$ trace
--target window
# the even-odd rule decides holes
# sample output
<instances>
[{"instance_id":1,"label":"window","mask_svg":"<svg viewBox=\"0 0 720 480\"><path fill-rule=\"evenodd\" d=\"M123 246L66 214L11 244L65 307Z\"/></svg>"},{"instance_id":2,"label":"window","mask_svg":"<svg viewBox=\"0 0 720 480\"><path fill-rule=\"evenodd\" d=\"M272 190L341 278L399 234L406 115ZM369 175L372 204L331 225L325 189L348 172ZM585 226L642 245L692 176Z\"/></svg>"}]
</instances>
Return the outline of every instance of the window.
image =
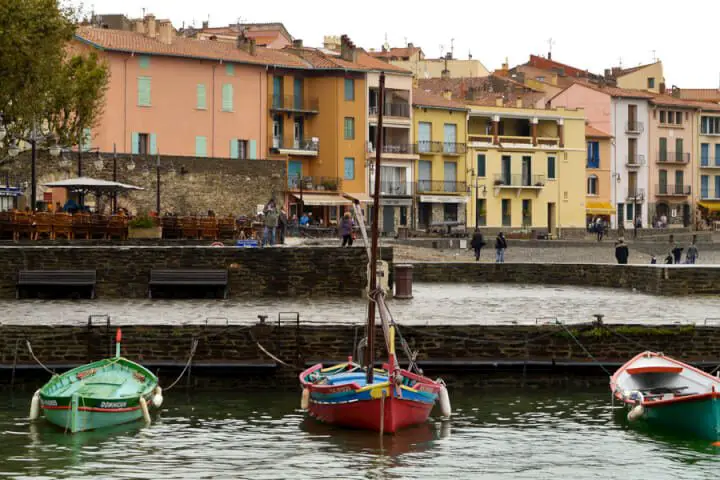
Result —
<instances>
[{"instance_id":1,"label":"window","mask_svg":"<svg viewBox=\"0 0 720 480\"><path fill-rule=\"evenodd\" d=\"M659 137L659 161L662 162L667 162L668 158L667 145L667 138L663 137Z\"/></svg>"},{"instance_id":2,"label":"window","mask_svg":"<svg viewBox=\"0 0 720 480\"><path fill-rule=\"evenodd\" d=\"M206 96L206 88L204 84L197 84L196 95L197 99L196 106L197 109L203 110L207 109Z\"/></svg>"},{"instance_id":3,"label":"window","mask_svg":"<svg viewBox=\"0 0 720 480\"><path fill-rule=\"evenodd\" d=\"M486 177L486 155L484 154L478 154L477 157L477 177L481 177L482 178Z\"/></svg>"},{"instance_id":4,"label":"window","mask_svg":"<svg viewBox=\"0 0 720 480\"><path fill-rule=\"evenodd\" d=\"M675 112L671 111L668 111L667 114L667 122L668 124L672 124L675 123Z\"/></svg>"},{"instance_id":5,"label":"window","mask_svg":"<svg viewBox=\"0 0 720 480\"><path fill-rule=\"evenodd\" d=\"M457 148L456 144L457 140L457 124L444 124L444 147L443 151L446 153L457 153Z\"/></svg>"},{"instance_id":6,"label":"window","mask_svg":"<svg viewBox=\"0 0 720 480\"><path fill-rule=\"evenodd\" d=\"M241 139L232 139L230 142L230 158L235 159L247 159L248 149L248 141Z\"/></svg>"},{"instance_id":7,"label":"window","mask_svg":"<svg viewBox=\"0 0 720 480\"><path fill-rule=\"evenodd\" d=\"M476 199L476 226L486 226L487 222L486 201L485 199Z\"/></svg>"},{"instance_id":8,"label":"window","mask_svg":"<svg viewBox=\"0 0 720 480\"><path fill-rule=\"evenodd\" d=\"M349 140L355 140L355 121L354 117L345 117L344 122L344 139Z\"/></svg>"},{"instance_id":9,"label":"window","mask_svg":"<svg viewBox=\"0 0 720 480\"><path fill-rule=\"evenodd\" d=\"M432 162L428 161L419 161L418 168L418 192L428 192L432 191Z\"/></svg>"},{"instance_id":10,"label":"window","mask_svg":"<svg viewBox=\"0 0 720 480\"><path fill-rule=\"evenodd\" d=\"M684 153L683 155L684 146L683 139L681 138L676 138L675 157L675 161L678 162L683 162L684 160Z\"/></svg>"},{"instance_id":11,"label":"window","mask_svg":"<svg viewBox=\"0 0 720 480\"><path fill-rule=\"evenodd\" d=\"M716 135L720 134L720 117L716 117L702 116L701 119L701 133L703 134Z\"/></svg>"},{"instance_id":12,"label":"window","mask_svg":"<svg viewBox=\"0 0 720 480\"><path fill-rule=\"evenodd\" d=\"M587 179L587 195L591 195L594 196L598 195L598 177L595 175L590 175Z\"/></svg>"},{"instance_id":13,"label":"window","mask_svg":"<svg viewBox=\"0 0 720 480\"><path fill-rule=\"evenodd\" d=\"M304 104L303 100L304 96L304 79L295 77L294 80L294 87L293 91L294 93L294 106L293 104L295 110L304 110Z\"/></svg>"},{"instance_id":14,"label":"window","mask_svg":"<svg viewBox=\"0 0 720 480\"><path fill-rule=\"evenodd\" d=\"M634 204L630 203L627 204L626 213L627 213L626 218L627 221L632 221L634 218Z\"/></svg>"},{"instance_id":15,"label":"window","mask_svg":"<svg viewBox=\"0 0 720 480\"><path fill-rule=\"evenodd\" d=\"M131 149L131 153L139 155L146 155L150 154L153 155L157 153L157 148L156 135L154 134L132 132Z\"/></svg>"},{"instance_id":16,"label":"window","mask_svg":"<svg viewBox=\"0 0 720 480\"><path fill-rule=\"evenodd\" d=\"M234 64L228 63L226 65L225 63L226 75L229 76L234 76L235 72Z\"/></svg>"},{"instance_id":17,"label":"window","mask_svg":"<svg viewBox=\"0 0 720 480\"><path fill-rule=\"evenodd\" d=\"M624 206L626 206L622 203L618 203L617 206L617 215L618 221L619 223L623 221L624 217Z\"/></svg>"},{"instance_id":18,"label":"window","mask_svg":"<svg viewBox=\"0 0 720 480\"><path fill-rule=\"evenodd\" d=\"M523 227L530 227L532 224L532 203L530 199L522 199L522 223Z\"/></svg>"},{"instance_id":19,"label":"window","mask_svg":"<svg viewBox=\"0 0 720 480\"><path fill-rule=\"evenodd\" d=\"M503 199L501 204L502 216L502 225L507 227L511 227L511 199Z\"/></svg>"},{"instance_id":20,"label":"window","mask_svg":"<svg viewBox=\"0 0 720 480\"><path fill-rule=\"evenodd\" d=\"M678 125L682 124L682 112L676 112L676 124L678 124Z\"/></svg>"},{"instance_id":21,"label":"window","mask_svg":"<svg viewBox=\"0 0 720 480\"><path fill-rule=\"evenodd\" d=\"M709 191L709 176L707 175L702 175L701 178L701 198L705 199L710 198Z\"/></svg>"},{"instance_id":22,"label":"window","mask_svg":"<svg viewBox=\"0 0 720 480\"><path fill-rule=\"evenodd\" d=\"M443 204L444 208L444 222L458 222L458 204Z\"/></svg>"},{"instance_id":23,"label":"window","mask_svg":"<svg viewBox=\"0 0 720 480\"><path fill-rule=\"evenodd\" d=\"M355 101L355 83L354 79L350 79L346 78L344 81L344 97L345 101Z\"/></svg>"},{"instance_id":24,"label":"window","mask_svg":"<svg viewBox=\"0 0 720 480\"><path fill-rule=\"evenodd\" d=\"M407 226L408 222L408 210L406 206L401 206L400 209L400 225L405 226Z\"/></svg>"},{"instance_id":25,"label":"window","mask_svg":"<svg viewBox=\"0 0 720 480\"><path fill-rule=\"evenodd\" d=\"M599 152L599 141L588 141L587 144L587 168L599 168L600 155Z\"/></svg>"},{"instance_id":26,"label":"window","mask_svg":"<svg viewBox=\"0 0 720 480\"><path fill-rule=\"evenodd\" d=\"M203 136L196 136L196 140L195 155L197 157L207 157L207 137Z\"/></svg>"},{"instance_id":27,"label":"window","mask_svg":"<svg viewBox=\"0 0 720 480\"><path fill-rule=\"evenodd\" d=\"M233 84L223 84L222 89L222 111L227 112L233 112Z\"/></svg>"},{"instance_id":28,"label":"window","mask_svg":"<svg viewBox=\"0 0 720 480\"><path fill-rule=\"evenodd\" d=\"M556 157L552 156L548 156L547 159L547 178L550 179L555 179L556 177Z\"/></svg>"},{"instance_id":29,"label":"window","mask_svg":"<svg viewBox=\"0 0 720 480\"><path fill-rule=\"evenodd\" d=\"M538 81L543 82L545 81L545 77L543 76L537 76L536 79Z\"/></svg>"},{"instance_id":30,"label":"window","mask_svg":"<svg viewBox=\"0 0 720 480\"><path fill-rule=\"evenodd\" d=\"M663 124L667 123L667 112L663 110L661 110L660 113L660 123Z\"/></svg>"},{"instance_id":31,"label":"window","mask_svg":"<svg viewBox=\"0 0 720 480\"><path fill-rule=\"evenodd\" d=\"M151 77L138 77L138 106L151 106Z\"/></svg>"},{"instance_id":32,"label":"window","mask_svg":"<svg viewBox=\"0 0 720 480\"><path fill-rule=\"evenodd\" d=\"M148 69L150 66L150 57L145 55L142 55L138 57L138 61L140 69Z\"/></svg>"},{"instance_id":33,"label":"window","mask_svg":"<svg viewBox=\"0 0 720 480\"><path fill-rule=\"evenodd\" d=\"M431 148L432 128L431 123L427 122L419 122L418 127L418 147L419 153L431 153Z\"/></svg>"},{"instance_id":34,"label":"window","mask_svg":"<svg viewBox=\"0 0 720 480\"><path fill-rule=\"evenodd\" d=\"M658 191L659 189L659 194L663 195L667 195L668 191L667 174L667 170L659 170L658 174L659 186Z\"/></svg>"},{"instance_id":35,"label":"window","mask_svg":"<svg viewBox=\"0 0 720 480\"><path fill-rule=\"evenodd\" d=\"M701 143L701 166L709 166L709 150L710 144L705 143Z\"/></svg>"},{"instance_id":36,"label":"window","mask_svg":"<svg viewBox=\"0 0 720 480\"><path fill-rule=\"evenodd\" d=\"M715 166L720 166L720 144L715 144L715 160L714 162Z\"/></svg>"},{"instance_id":37,"label":"window","mask_svg":"<svg viewBox=\"0 0 720 480\"><path fill-rule=\"evenodd\" d=\"M717 176L717 174L714 178L715 188L715 194L713 198L720 198L720 176Z\"/></svg>"},{"instance_id":38,"label":"window","mask_svg":"<svg viewBox=\"0 0 720 480\"><path fill-rule=\"evenodd\" d=\"M443 192L457 192L457 166L456 162L444 162L444 185Z\"/></svg>"},{"instance_id":39,"label":"window","mask_svg":"<svg viewBox=\"0 0 720 480\"><path fill-rule=\"evenodd\" d=\"M653 77L649 77L647 80L648 89L654 89L655 87L655 78Z\"/></svg>"},{"instance_id":40,"label":"window","mask_svg":"<svg viewBox=\"0 0 720 480\"><path fill-rule=\"evenodd\" d=\"M91 129L89 128L84 128L83 131L83 136L82 141L81 148L83 151L87 151L91 149L92 140L92 136Z\"/></svg>"},{"instance_id":41,"label":"window","mask_svg":"<svg viewBox=\"0 0 720 480\"><path fill-rule=\"evenodd\" d=\"M355 159L347 156L344 160L344 180L355 180Z\"/></svg>"}]
</instances>

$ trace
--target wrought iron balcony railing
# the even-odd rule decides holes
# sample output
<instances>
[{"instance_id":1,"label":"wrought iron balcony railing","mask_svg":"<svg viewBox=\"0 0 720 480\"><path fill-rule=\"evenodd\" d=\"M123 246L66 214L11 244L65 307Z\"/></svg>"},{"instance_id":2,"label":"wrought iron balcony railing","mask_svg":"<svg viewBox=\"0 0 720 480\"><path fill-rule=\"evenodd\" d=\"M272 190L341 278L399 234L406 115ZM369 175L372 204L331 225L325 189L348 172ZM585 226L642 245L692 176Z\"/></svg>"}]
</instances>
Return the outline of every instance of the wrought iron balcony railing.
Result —
<instances>
[{"instance_id":1,"label":"wrought iron balcony railing","mask_svg":"<svg viewBox=\"0 0 720 480\"><path fill-rule=\"evenodd\" d=\"M309 113L318 113L319 109L319 101L317 97L298 96L290 95L274 95L274 94L269 97L270 110L277 111L302 112Z\"/></svg>"},{"instance_id":2,"label":"wrought iron balcony railing","mask_svg":"<svg viewBox=\"0 0 720 480\"><path fill-rule=\"evenodd\" d=\"M510 188L523 187L544 187L546 179L545 175L526 175L518 174L512 175L496 174L494 180L494 185L501 188L504 187Z\"/></svg>"},{"instance_id":3,"label":"wrought iron balcony railing","mask_svg":"<svg viewBox=\"0 0 720 480\"><path fill-rule=\"evenodd\" d=\"M419 180L417 183L417 194L426 193L466 193L467 186L466 182L450 181Z\"/></svg>"},{"instance_id":4,"label":"wrought iron balcony railing","mask_svg":"<svg viewBox=\"0 0 720 480\"><path fill-rule=\"evenodd\" d=\"M288 178L288 189L295 191L329 191L334 192L341 191L342 185L342 179L338 177L306 176L290 175Z\"/></svg>"},{"instance_id":5,"label":"wrought iron balcony railing","mask_svg":"<svg viewBox=\"0 0 720 480\"><path fill-rule=\"evenodd\" d=\"M666 164L686 164L690 162L690 153L684 152L671 152L660 150L657 157L657 163Z\"/></svg>"},{"instance_id":6,"label":"wrought iron balcony railing","mask_svg":"<svg viewBox=\"0 0 720 480\"><path fill-rule=\"evenodd\" d=\"M660 184L656 186L656 191L658 196L689 196L691 193L691 185L678 185Z\"/></svg>"},{"instance_id":7,"label":"wrought iron balcony railing","mask_svg":"<svg viewBox=\"0 0 720 480\"><path fill-rule=\"evenodd\" d=\"M630 133L639 134L644 132L644 125L642 122L636 121L628 121L626 124L626 133Z\"/></svg>"},{"instance_id":8,"label":"wrought iron balcony railing","mask_svg":"<svg viewBox=\"0 0 720 480\"><path fill-rule=\"evenodd\" d=\"M386 103L384 106L383 116L388 117L397 117L410 118L410 107L409 103ZM377 116L379 108L378 106L369 106L369 116Z\"/></svg>"}]
</instances>

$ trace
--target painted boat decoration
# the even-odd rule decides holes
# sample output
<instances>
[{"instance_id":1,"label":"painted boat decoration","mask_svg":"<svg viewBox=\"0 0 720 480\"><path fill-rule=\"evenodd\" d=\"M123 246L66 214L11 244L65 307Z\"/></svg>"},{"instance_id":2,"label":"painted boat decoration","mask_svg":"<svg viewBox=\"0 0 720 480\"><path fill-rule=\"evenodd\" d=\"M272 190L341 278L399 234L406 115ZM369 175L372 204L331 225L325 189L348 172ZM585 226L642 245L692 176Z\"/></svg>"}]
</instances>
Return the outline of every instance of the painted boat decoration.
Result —
<instances>
[{"instance_id":1,"label":"painted boat decoration","mask_svg":"<svg viewBox=\"0 0 720 480\"><path fill-rule=\"evenodd\" d=\"M638 355L624 365L611 377L610 386L614 398L623 402L629 411L627 417L630 422L641 420L649 424L689 434L715 442L720 438L720 379L696 368L659 353L645 352Z\"/></svg>"},{"instance_id":2,"label":"painted boat decoration","mask_svg":"<svg viewBox=\"0 0 720 480\"><path fill-rule=\"evenodd\" d=\"M146 422L150 422L149 410L151 406L157 408L161 406L163 400L157 377L144 367L120 356L122 331L118 330L116 340L116 356L81 366L54 377L35 393L32 401L30 415L31 420L37 419L42 412L47 421L73 433L107 427L131 422L144 418Z\"/></svg>"},{"instance_id":3,"label":"painted boat decoration","mask_svg":"<svg viewBox=\"0 0 720 480\"><path fill-rule=\"evenodd\" d=\"M368 313L366 330L367 346L363 365L353 363L352 357L345 363L324 368L322 364L315 365L300 374L299 380L303 390L301 405L312 416L323 422L339 426L377 431L381 433L394 433L403 428L426 422L435 403L440 400L443 416L450 417L450 402L444 383L425 377L416 366L416 374L411 371L414 365L413 355L406 351L411 365L406 369L401 369L395 351L396 326L385 302L385 293L378 285L377 276L379 224L378 218L383 134L382 124L385 89L385 74L381 73L379 81L379 105L375 165L371 241L369 246L362 211L357 200L353 205L368 256ZM375 317L376 309L382 321L383 333L388 360L381 370L375 369Z\"/></svg>"}]
</instances>

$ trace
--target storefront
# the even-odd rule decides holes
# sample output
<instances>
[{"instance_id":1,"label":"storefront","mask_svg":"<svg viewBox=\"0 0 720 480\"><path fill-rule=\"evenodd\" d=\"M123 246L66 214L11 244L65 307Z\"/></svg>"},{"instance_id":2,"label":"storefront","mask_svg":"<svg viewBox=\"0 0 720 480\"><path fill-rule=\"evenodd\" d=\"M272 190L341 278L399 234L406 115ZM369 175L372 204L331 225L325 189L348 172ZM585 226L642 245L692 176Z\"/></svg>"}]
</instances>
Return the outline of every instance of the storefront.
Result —
<instances>
[{"instance_id":1,"label":"storefront","mask_svg":"<svg viewBox=\"0 0 720 480\"><path fill-rule=\"evenodd\" d=\"M699 202L698 201L699 221L697 227L698 230L720 230L720 200L704 200Z\"/></svg>"},{"instance_id":2,"label":"storefront","mask_svg":"<svg viewBox=\"0 0 720 480\"><path fill-rule=\"evenodd\" d=\"M586 201L586 225L590 226L595 224L598 218L602 218L603 222L607 226L611 225L611 218L617 212L610 202L594 201Z\"/></svg>"},{"instance_id":3,"label":"storefront","mask_svg":"<svg viewBox=\"0 0 720 480\"><path fill-rule=\"evenodd\" d=\"M433 226L456 224L466 224L466 209L467 197L455 195L421 195L418 197L417 212L417 225L419 229L427 229Z\"/></svg>"},{"instance_id":4,"label":"storefront","mask_svg":"<svg viewBox=\"0 0 720 480\"><path fill-rule=\"evenodd\" d=\"M325 226L335 226L345 210L350 208L352 204L351 200L340 195L333 194L306 193L308 194L292 194L290 198L289 211L290 219L296 214L299 219L303 213L312 213L313 224Z\"/></svg>"},{"instance_id":5,"label":"storefront","mask_svg":"<svg viewBox=\"0 0 720 480\"><path fill-rule=\"evenodd\" d=\"M5 186L0 186L0 211L9 211L18 208L18 198L24 194L23 190L19 187Z\"/></svg>"}]
</instances>

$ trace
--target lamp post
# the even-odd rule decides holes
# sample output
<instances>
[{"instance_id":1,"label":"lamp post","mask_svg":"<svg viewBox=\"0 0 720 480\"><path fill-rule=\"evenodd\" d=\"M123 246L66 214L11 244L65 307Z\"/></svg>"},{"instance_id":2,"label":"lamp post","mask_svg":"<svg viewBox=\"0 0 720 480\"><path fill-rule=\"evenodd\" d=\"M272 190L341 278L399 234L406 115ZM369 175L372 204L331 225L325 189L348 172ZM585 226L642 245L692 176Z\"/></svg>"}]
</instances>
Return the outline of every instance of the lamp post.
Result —
<instances>
[{"instance_id":1,"label":"lamp post","mask_svg":"<svg viewBox=\"0 0 720 480\"><path fill-rule=\"evenodd\" d=\"M156 210L158 217L160 217L161 201L161 170L164 168L169 176L175 175L175 168L171 161L170 166L164 167L161 164L161 160L159 150L157 150L156 161Z\"/></svg>"}]
</instances>

